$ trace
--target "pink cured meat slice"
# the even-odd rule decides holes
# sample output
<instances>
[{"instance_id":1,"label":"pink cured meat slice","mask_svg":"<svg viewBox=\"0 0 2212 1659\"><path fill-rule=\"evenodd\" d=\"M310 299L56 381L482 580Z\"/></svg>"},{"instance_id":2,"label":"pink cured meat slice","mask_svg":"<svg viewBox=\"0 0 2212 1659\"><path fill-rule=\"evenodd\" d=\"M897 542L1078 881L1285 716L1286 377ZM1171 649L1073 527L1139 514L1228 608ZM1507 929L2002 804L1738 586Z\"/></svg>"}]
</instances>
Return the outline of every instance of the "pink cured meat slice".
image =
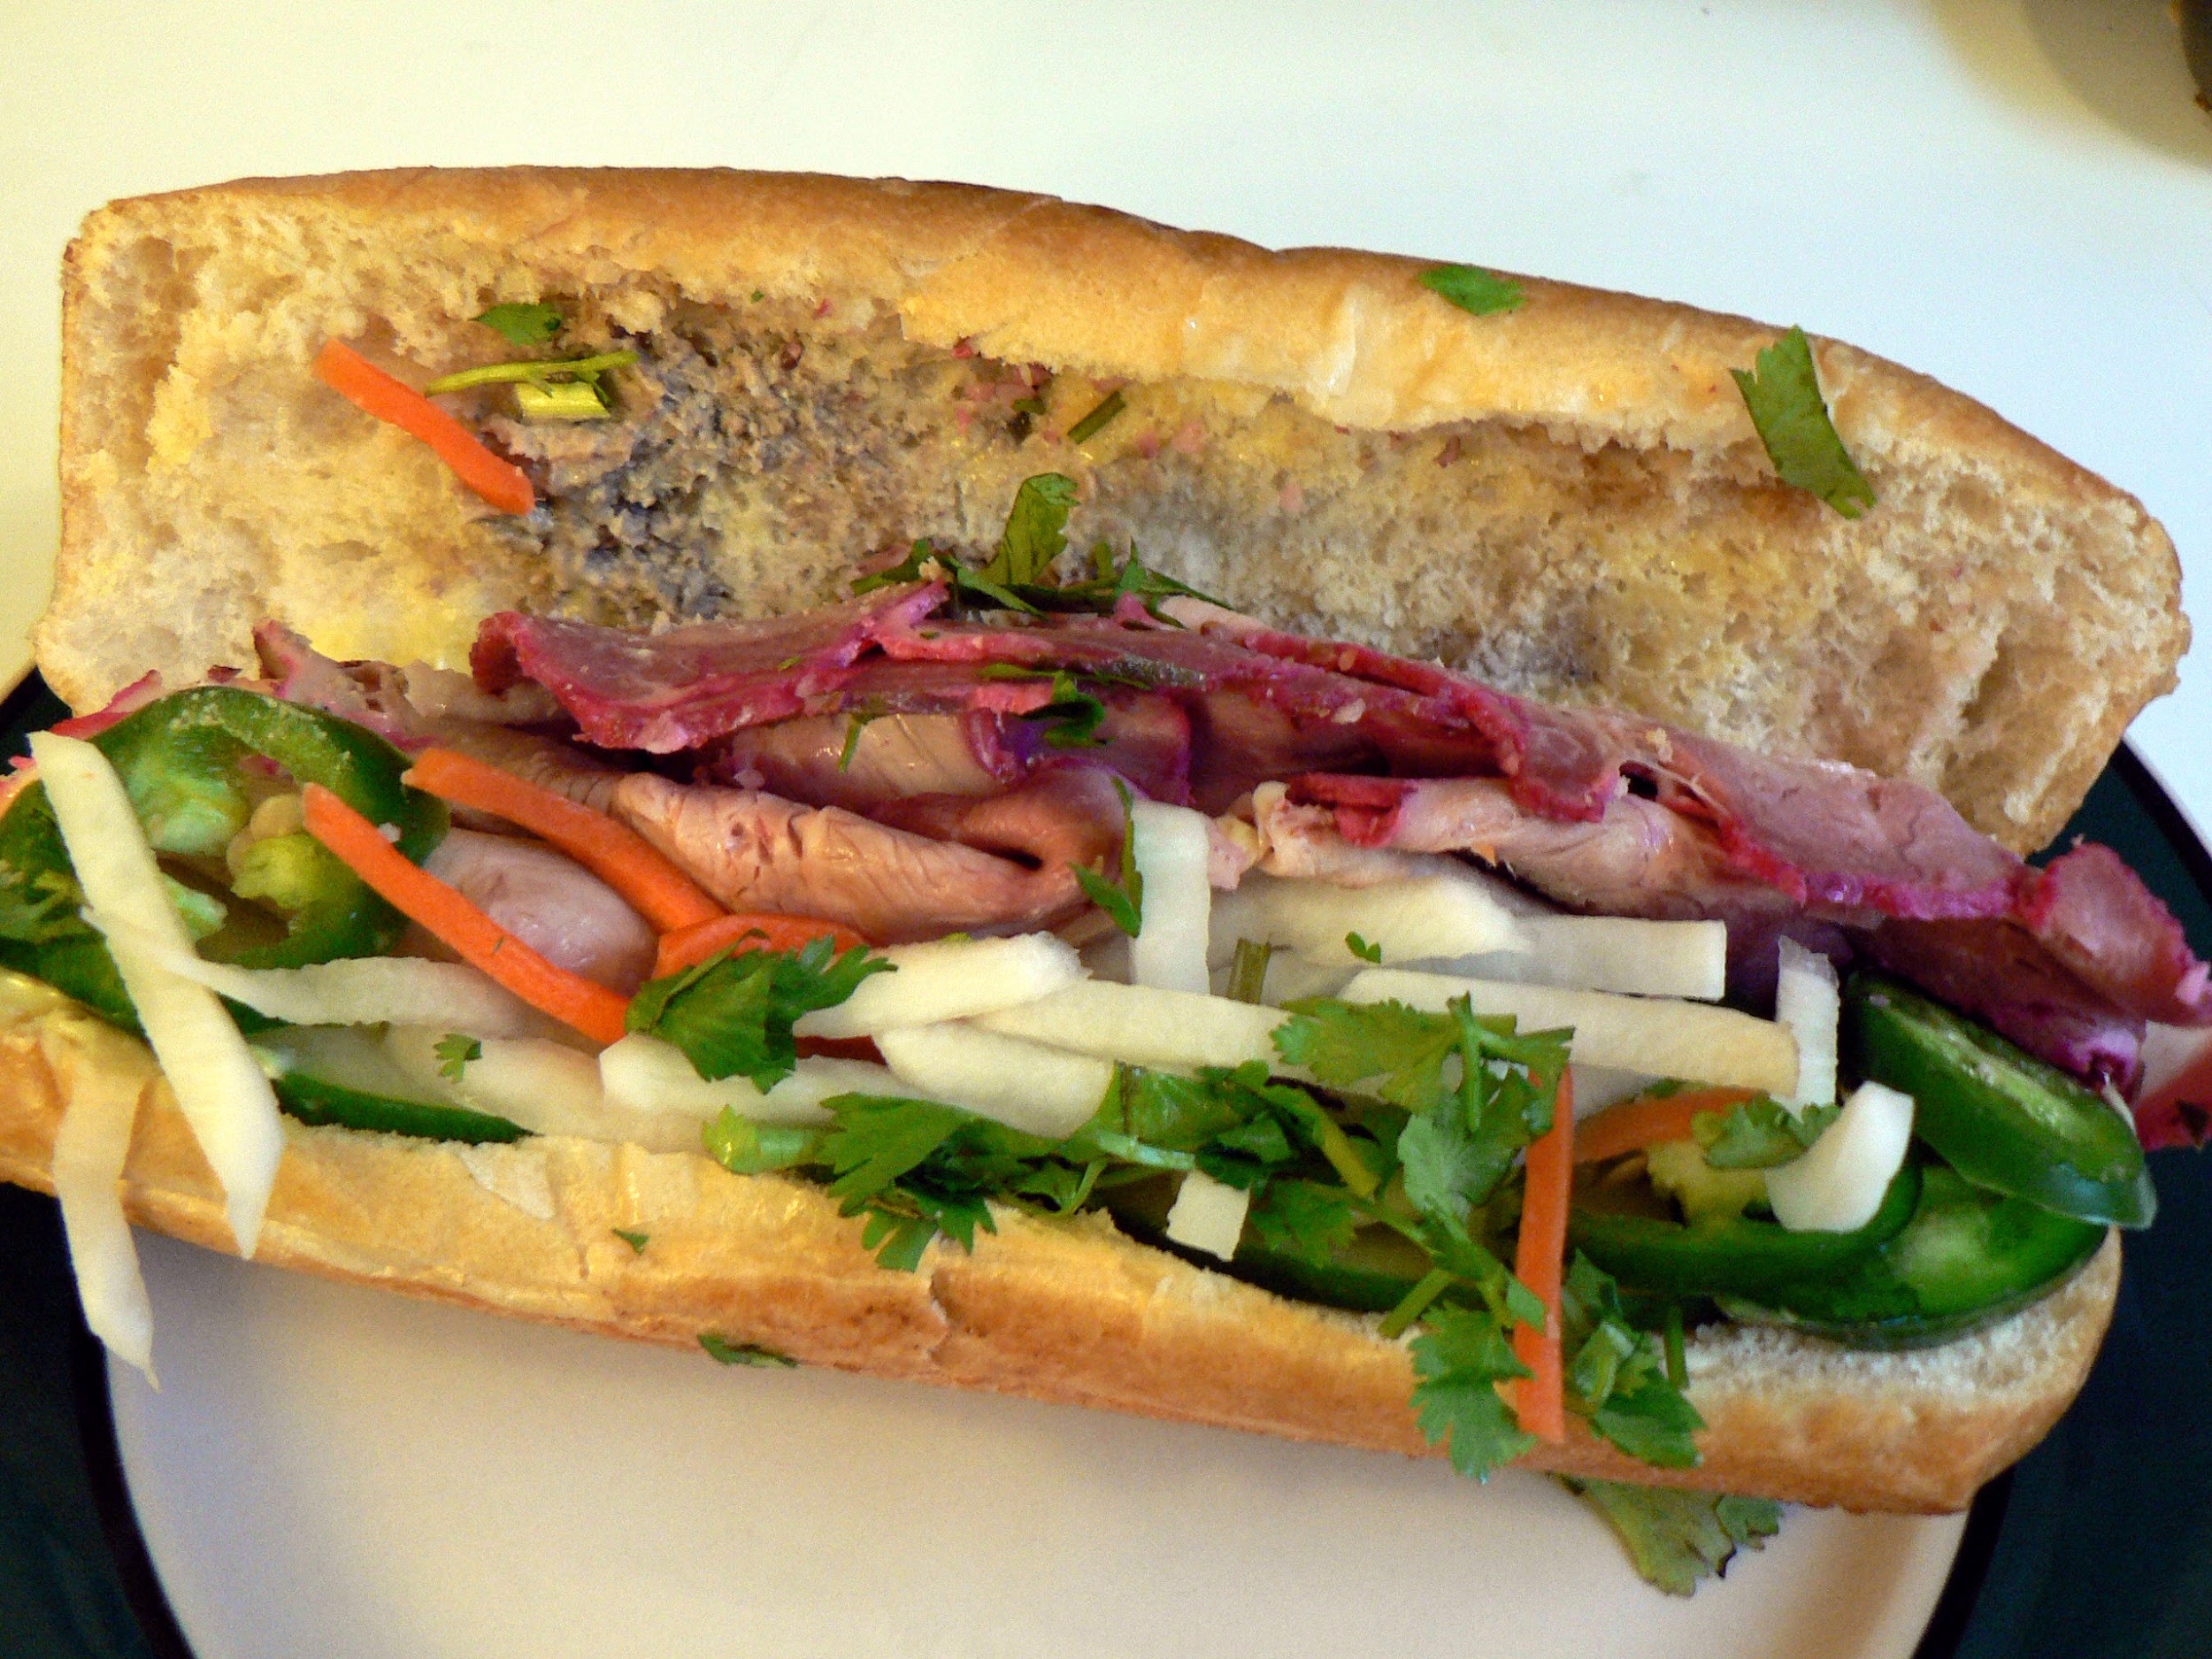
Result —
<instances>
[{"instance_id":1,"label":"pink cured meat slice","mask_svg":"<svg viewBox=\"0 0 2212 1659\"><path fill-rule=\"evenodd\" d=\"M942 583L887 588L863 599L791 618L702 625L649 636L583 624L503 611L486 619L471 655L472 666L481 687L495 693L524 677L551 690L589 741L603 747L667 754L694 749L733 729L809 712L809 697L836 691L861 656L887 634L910 626L942 601Z\"/></svg>"},{"instance_id":2,"label":"pink cured meat slice","mask_svg":"<svg viewBox=\"0 0 2212 1659\"><path fill-rule=\"evenodd\" d=\"M526 672L553 690L594 741L667 752L794 714L822 714L871 696L891 706L1022 713L1040 694L1029 682L986 674L994 665L1062 670L1174 700L1191 718L1186 772L1200 805L1219 807L1216 794L1258 780L1240 742L1348 770L1300 777L1297 799L1335 807L1340 832L1357 844L1501 855L1564 902L1636 914L1711 914L1744 921L1800 908L1816 919L1865 927L1885 917L1916 922L2015 922L2071 980L2131 1016L2212 1021L2212 987L2162 904L2111 856L2081 850L2041 875L1971 828L1932 790L1835 764L1765 758L1617 711L1555 710L1503 694L1439 667L1217 617L1176 630L1135 617L1063 617L1017 626L928 618L941 588L899 590L783 623L713 625L640 641L572 625L494 618L479 642L479 678L496 690L502 675ZM1471 811L1483 830L1451 844L1445 831Z\"/></svg>"}]
</instances>

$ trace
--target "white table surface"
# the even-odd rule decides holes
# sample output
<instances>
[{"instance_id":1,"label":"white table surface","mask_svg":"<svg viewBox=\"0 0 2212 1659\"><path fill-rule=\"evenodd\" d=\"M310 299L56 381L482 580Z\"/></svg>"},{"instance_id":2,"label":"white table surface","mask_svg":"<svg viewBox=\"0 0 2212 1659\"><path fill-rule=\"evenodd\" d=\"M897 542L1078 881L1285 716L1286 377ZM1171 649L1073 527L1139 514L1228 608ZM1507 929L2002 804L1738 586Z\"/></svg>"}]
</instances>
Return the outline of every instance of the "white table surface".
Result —
<instances>
[{"instance_id":1,"label":"white table surface","mask_svg":"<svg viewBox=\"0 0 2212 1659\"><path fill-rule=\"evenodd\" d=\"M54 449L58 255L81 213L110 197L238 176L419 163L716 164L955 178L1048 190L1278 244L1324 242L1419 252L1671 296L1841 336L1938 375L2140 495L2172 532L2200 606L2212 572L2212 121L2193 106L2163 0L1558 0L1544 4L1039 4L459 5L413 0L344 9L202 0L12 0L0 9L0 675L19 667L57 534ZM2131 736L2200 825L2212 825L2212 673L2201 648ZM161 1509L191 1432L141 1391L119 1396L142 1502ZM293 1294L275 1327L320 1333L332 1293L267 1291L173 1263L157 1294L225 1301ZM981 1420L1021 1435L1047 1419L968 1407L895 1407L829 1379L769 1396L830 1400L829 1410ZM565 1338L501 1332L462 1371L492 1352L580 1364ZM389 1333L394 1356L422 1340L414 1309ZM599 1368L623 1379L672 1362L641 1356ZM1923 1607L1933 1584L1924 1565L1895 1580ZM1909 1647L1910 1617L1869 1641L1884 1652ZM1114 1428L1133 1447L1189 1432ZM733 1379L684 1371L681 1391Z\"/></svg>"}]
</instances>

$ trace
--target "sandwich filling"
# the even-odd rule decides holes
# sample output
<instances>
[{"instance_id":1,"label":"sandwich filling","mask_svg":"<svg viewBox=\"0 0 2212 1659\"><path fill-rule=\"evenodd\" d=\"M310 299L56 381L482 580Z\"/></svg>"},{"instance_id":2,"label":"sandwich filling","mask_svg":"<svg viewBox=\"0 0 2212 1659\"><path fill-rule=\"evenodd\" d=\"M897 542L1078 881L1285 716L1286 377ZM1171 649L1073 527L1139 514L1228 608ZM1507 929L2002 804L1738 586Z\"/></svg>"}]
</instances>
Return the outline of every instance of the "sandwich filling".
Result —
<instances>
[{"instance_id":1,"label":"sandwich filling","mask_svg":"<svg viewBox=\"0 0 2212 1659\"><path fill-rule=\"evenodd\" d=\"M926 546L826 611L646 634L509 612L483 624L470 676L325 658L283 628L264 628L257 669L173 690L149 681L48 738L0 820L0 959L150 1039L189 1102L165 1037L171 982L220 995L276 1104L306 1122L470 1142L564 1133L703 1154L741 1176L779 1171L824 1183L888 1272L974 1243L1003 1209L1107 1215L1125 1233L1412 1342L1419 1422L1478 1476L1577 1420L1630 1455L1668 1467L1698 1458L1684 1334L1715 1319L1778 1323L1877 1348L1943 1341L2048 1294L2121 1225L2151 1219L2143 1148L2201 1139L2203 1117L2169 1095L2127 1119L2148 1027L2212 1025L2212 988L2170 915L2109 851L2083 845L2038 870L1974 832L1930 791L1831 764L1770 761L1616 711L1553 710L1427 664L1269 630L1108 551L1060 581L1065 480L1025 483L995 564L975 571ZM85 849L137 838L160 879L132 900ZM103 819L82 779L105 767L121 787Z\"/></svg>"}]
</instances>

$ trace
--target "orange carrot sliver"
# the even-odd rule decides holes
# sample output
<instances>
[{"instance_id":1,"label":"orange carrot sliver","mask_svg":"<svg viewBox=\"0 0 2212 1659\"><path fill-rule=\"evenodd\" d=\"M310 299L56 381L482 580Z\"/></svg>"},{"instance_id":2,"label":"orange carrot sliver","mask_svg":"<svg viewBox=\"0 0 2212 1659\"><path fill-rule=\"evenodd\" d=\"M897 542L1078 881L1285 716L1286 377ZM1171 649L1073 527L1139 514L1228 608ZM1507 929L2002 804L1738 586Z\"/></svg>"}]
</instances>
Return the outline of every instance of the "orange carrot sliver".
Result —
<instances>
[{"instance_id":1,"label":"orange carrot sliver","mask_svg":"<svg viewBox=\"0 0 2212 1659\"><path fill-rule=\"evenodd\" d=\"M768 914L721 914L701 924L662 934L653 977L664 978L693 966L755 933L760 949L780 951L796 950L817 938L829 936L839 952L866 942L857 933L842 925L818 918Z\"/></svg>"},{"instance_id":2,"label":"orange carrot sliver","mask_svg":"<svg viewBox=\"0 0 2212 1659\"><path fill-rule=\"evenodd\" d=\"M1515 1356L1532 1373L1516 1386L1517 1415L1523 1430L1555 1445L1565 1440L1561 1300L1568 1215L1574 1158L1574 1133L1571 1075L1563 1071L1555 1104L1553 1127L1528 1148L1525 1163L1525 1190L1516 1252L1515 1274L1545 1305L1543 1329L1523 1325L1514 1330Z\"/></svg>"},{"instance_id":3,"label":"orange carrot sliver","mask_svg":"<svg viewBox=\"0 0 2212 1659\"><path fill-rule=\"evenodd\" d=\"M1576 1160L1583 1164L1599 1162L1663 1142L1692 1138L1694 1118L1701 1113L1724 1111L1757 1097L1755 1090L1719 1087L1684 1091L1671 1095L1640 1097L1621 1102L1593 1116L1580 1129Z\"/></svg>"},{"instance_id":4,"label":"orange carrot sliver","mask_svg":"<svg viewBox=\"0 0 2212 1659\"><path fill-rule=\"evenodd\" d=\"M331 340L322 347L312 365L317 376L367 413L400 428L428 445L465 485L502 512L527 514L535 505L534 490L522 470L500 457L463 424L425 396L378 368L341 342Z\"/></svg>"},{"instance_id":5,"label":"orange carrot sliver","mask_svg":"<svg viewBox=\"0 0 2212 1659\"><path fill-rule=\"evenodd\" d=\"M718 920L727 914L722 906L636 832L611 817L458 751L433 748L419 757L403 781L449 803L494 815L528 830L593 872L664 933Z\"/></svg>"},{"instance_id":6,"label":"orange carrot sliver","mask_svg":"<svg viewBox=\"0 0 2212 1659\"><path fill-rule=\"evenodd\" d=\"M311 834L394 907L453 949L462 958L526 1002L602 1044L611 1044L625 1036L626 1000L615 991L557 966L527 946L449 886L419 868L397 850L377 827L327 788L311 783L302 791L305 827Z\"/></svg>"}]
</instances>

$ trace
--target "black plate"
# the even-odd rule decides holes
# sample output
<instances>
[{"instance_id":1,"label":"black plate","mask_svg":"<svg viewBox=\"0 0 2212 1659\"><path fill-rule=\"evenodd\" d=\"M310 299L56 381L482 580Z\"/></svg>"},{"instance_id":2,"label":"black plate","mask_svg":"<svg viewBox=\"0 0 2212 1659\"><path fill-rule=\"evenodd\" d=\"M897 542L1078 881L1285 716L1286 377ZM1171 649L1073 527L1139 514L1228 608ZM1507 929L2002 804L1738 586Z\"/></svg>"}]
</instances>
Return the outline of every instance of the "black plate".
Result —
<instances>
[{"instance_id":1,"label":"black plate","mask_svg":"<svg viewBox=\"0 0 2212 1659\"><path fill-rule=\"evenodd\" d=\"M2162 1212L2151 1232L2131 1237L2114 1326L2079 1402L2043 1444L1977 1499L1954 1571L1918 1651L1918 1659L2198 1659L2212 1652L2212 1158L2170 1151L2151 1158ZM0 1187L0 1644L7 1659L190 1659L135 1526L117 1451L102 1354L79 1315L55 1204L17 1188ZM2212 859L2139 760L2123 748L2060 841L2083 834L2114 846L2177 912L2200 955L2212 954ZM0 705L0 728L9 743L65 713L35 679Z\"/></svg>"}]
</instances>

